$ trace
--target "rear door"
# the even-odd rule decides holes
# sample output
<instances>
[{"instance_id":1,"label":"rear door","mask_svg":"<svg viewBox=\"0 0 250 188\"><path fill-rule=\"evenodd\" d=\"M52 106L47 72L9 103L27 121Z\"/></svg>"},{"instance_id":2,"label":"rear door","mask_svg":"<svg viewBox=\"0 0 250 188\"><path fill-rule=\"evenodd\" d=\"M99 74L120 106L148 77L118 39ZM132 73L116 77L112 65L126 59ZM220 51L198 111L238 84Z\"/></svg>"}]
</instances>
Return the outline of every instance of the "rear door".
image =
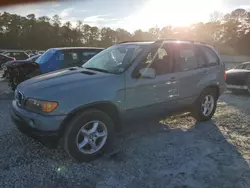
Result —
<instances>
[{"instance_id":1,"label":"rear door","mask_svg":"<svg viewBox=\"0 0 250 188\"><path fill-rule=\"evenodd\" d=\"M178 87L178 96L176 104L178 106L180 106L192 103L197 97L200 93L199 89L198 89L200 84L201 78L204 77L205 71L205 70L200 67L200 61L202 60L200 55L197 49L196 45L195 45L191 43L180 43L175 45L174 49L175 59L173 71Z\"/></svg>"},{"instance_id":2,"label":"rear door","mask_svg":"<svg viewBox=\"0 0 250 188\"><path fill-rule=\"evenodd\" d=\"M220 61L219 57L217 54L211 47L205 46L200 45L199 48L200 53L203 57L204 62L205 63L201 64L201 68L205 75L203 76L201 81L200 82L201 90L209 84L212 85L216 85L220 86L224 91L225 81L224 75L225 73L225 67L224 63Z\"/></svg>"}]
</instances>

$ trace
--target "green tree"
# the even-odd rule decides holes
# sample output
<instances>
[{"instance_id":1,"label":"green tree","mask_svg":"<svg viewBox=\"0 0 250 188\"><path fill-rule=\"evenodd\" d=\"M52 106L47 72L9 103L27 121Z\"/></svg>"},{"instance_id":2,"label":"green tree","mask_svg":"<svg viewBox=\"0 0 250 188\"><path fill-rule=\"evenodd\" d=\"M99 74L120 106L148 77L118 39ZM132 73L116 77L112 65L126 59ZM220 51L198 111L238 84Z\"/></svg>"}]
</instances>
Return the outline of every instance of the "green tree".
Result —
<instances>
[{"instance_id":1,"label":"green tree","mask_svg":"<svg viewBox=\"0 0 250 188\"><path fill-rule=\"evenodd\" d=\"M236 55L250 55L250 51L249 47L250 41L250 11L243 9L237 9L225 15L219 12L213 12L210 16L210 21L206 23L197 23L187 27L180 27L166 26L162 28L153 27L146 31L139 29L131 33L122 28L114 30L108 27L100 28L86 24L79 20L74 28L71 22L66 22L62 25L62 20L57 14L52 17L42 16L37 18L35 14L30 14L26 16L22 16L5 12L0 12L0 48L7 49L38 49L45 50L52 47L69 46L92 46L107 47L122 41L138 41L164 39L195 40L205 42L214 46L222 53Z\"/></svg>"}]
</instances>

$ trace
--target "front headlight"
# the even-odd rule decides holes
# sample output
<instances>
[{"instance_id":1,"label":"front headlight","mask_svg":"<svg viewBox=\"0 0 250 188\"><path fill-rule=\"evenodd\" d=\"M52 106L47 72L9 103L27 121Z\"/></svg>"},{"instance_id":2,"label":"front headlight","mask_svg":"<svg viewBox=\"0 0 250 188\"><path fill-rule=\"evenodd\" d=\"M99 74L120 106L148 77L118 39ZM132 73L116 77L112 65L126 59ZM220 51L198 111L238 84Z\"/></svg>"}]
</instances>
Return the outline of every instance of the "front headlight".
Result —
<instances>
[{"instance_id":1,"label":"front headlight","mask_svg":"<svg viewBox=\"0 0 250 188\"><path fill-rule=\"evenodd\" d=\"M24 105L26 109L34 112L38 112L49 113L56 109L58 105L58 103L56 102L50 101L40 100L29 98L25 101L25 105Z\"/></svg>"}]
</instances>

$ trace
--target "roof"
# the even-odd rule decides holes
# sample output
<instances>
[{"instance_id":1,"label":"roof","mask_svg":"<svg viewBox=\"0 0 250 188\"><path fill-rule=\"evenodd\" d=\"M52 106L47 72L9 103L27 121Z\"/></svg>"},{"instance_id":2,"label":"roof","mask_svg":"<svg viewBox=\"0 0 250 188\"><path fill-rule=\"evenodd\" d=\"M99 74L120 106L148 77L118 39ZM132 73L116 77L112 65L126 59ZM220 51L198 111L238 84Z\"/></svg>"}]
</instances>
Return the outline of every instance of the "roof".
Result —
<instances>
[{"instance_id":1,"label":"roof","mask_svg":"<svg viewBox=\"0 0 250 188\"><path fill-rule=\"evenodd\" d=\"M241 64L250 64L250 62L244 62Z\"/></svg>"},{"instance_id":2,"label":"roof","mask_svg":"<svg viewBox=\"0 0 250 188\"><path fill-rule=\"evenodd\" d=\"M154 43L156 41L125 41L117 44L136 44L141 45L145 44L145 45Z\"/></svg>"},{"instance_id":3,"label":"roof","mask_svg":"<svg viewBox=\"0 0 250 188\"><path fill-rule=\"evenodd\" d=\"M209 46L209 45L203 42L189 40L185 40L171 39L160 39L162 40L150 41L125 41L118 44L140 44L138 45L146 44L159 43L163 42L172 43L184 43L191 44L189 43L195 44L207 46Z\"/></svg>"},{"instance_id":4,"label":"roof","mask_svg":"<svg viewBox=\"0 0 250 188\"><path fill-rule=\"evenodd\" d=\"M93 47L59 47L57 48L50 48L53 49L62 50L75 49L97 49L102 50L105 48Z\"/></svg>"}]
</instances>

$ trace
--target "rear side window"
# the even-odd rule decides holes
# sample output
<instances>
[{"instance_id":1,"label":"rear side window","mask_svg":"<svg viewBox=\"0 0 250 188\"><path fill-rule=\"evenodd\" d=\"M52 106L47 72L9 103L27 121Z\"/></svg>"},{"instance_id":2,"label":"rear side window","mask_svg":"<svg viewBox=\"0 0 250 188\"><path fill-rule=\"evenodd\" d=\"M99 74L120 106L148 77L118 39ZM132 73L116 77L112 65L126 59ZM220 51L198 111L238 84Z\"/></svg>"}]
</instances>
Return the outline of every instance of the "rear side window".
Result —
<instances>
[{"instance_id":1,"label":"rear side window","mask_svg":"<svg viewBox=\"0 0 250 188\"><path fill-rule=\"evenodd\" d=\"M79 60L79 57L77 53L73 52L71 53L73 61Z\"/></svg>"},{"instance_id":2,"label":"rear side window","mask_svg":"<svg viewBox=\"0 0 250 188\"><path fill-rule=\"evenodd\" d=\"M192 70L198 68L198 60L196 55L196 51L194 47L192 45L184 44L178 48L178 49L176 53L176 62L174 68L174 72L178 72Z\"/></svg>"},{"instance_id":3,"label":"rear side window","mask_svg":"<svg viewBox=\"0 0 250 188\"><path fill-rule=\"evenodd\" d=\"M63 52L63 56L59 58L63 58L64 62L66 66L74 66L79 63L80 59L79 53L78 52L70 51L63 51L62 54Z\"/></svg>"},{"instance_id":4,"label":"rear side window","mask_svg":"<svg viewBox=\"0 0 250 188\"><path fill-rule=\"evenodd\" d=\"M218 65L219 63L219 59L217 55L211 48L203 46L200 47L200 48L204 54L206 62L207 65L209 66L214 65Z\"/></svg>"}]
</instances>

